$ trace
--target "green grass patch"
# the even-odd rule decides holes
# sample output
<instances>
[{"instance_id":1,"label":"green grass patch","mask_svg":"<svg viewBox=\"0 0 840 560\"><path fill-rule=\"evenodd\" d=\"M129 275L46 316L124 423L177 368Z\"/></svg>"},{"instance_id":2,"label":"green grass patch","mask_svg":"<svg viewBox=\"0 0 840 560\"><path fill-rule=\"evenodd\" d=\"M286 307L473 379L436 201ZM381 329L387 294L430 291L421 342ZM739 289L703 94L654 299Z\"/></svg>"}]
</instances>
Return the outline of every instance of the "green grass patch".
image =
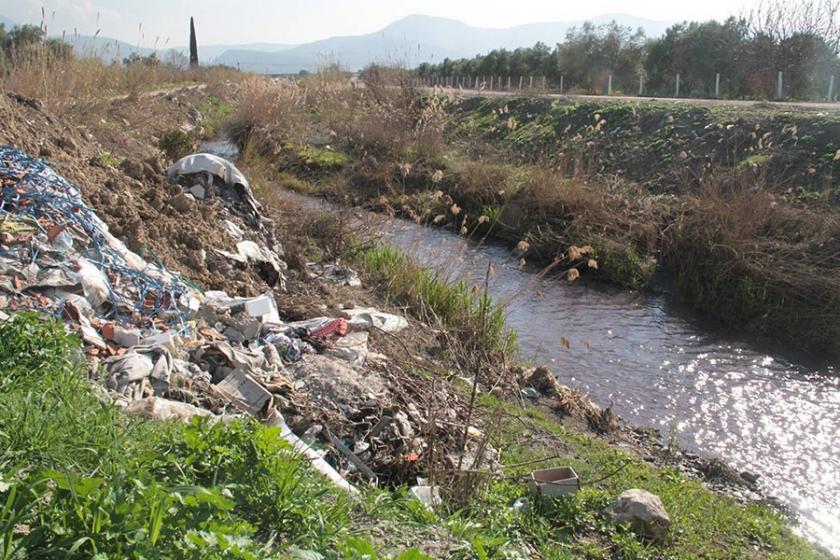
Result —
<instances>
[{"instance_id":1,"label":"green grass patch","mask_svg":"<svg viewBox=\"0 0 840 560\"><path fill-rule=\"evenodd\" d=\"M109 152L105 151L101 151L98 156L99 162L104 166L118 167L122 162L124 158L119 157L114 155Z\"/></svg>"},{"instance_id":2,"label":"green grass patch","mask_svg":"<svg viewBox=\"0 0 840 560\"><path fill-rule=\"evenodd\" d=\"M381 286L383 291L398 303L409 307L415 316L431 324L441 323L464 339L474 342L485 348L497 350L510 354L516 353L516 333L505 329L505 307L493 303L486 291L478 287L470 288L465 281L453 281L439 274L415 265L402 253L385 245L366 246L358 252L356 259L375 285Z\"/></svg>"},{"instance_id":3,"label":"green grass patch","mask_svg":"<svg viewBox=\"0 0 840 560\"><path fill-rule=\"evenodd\" d=\"M234 106L229 102L214 95L208 95L201 100L197 105L197 109L205 119L200 123L204 129L204 137L210 139L216 137L222 129L226 121L234 111Z\"/></svg>"},{"instance_id":4,"label":"green grass patch","mask_svg":"<svg viewBox=\"0 0 840 560\"><path fill-rule=\"evenodd\" d=\"M454 536L465 539L484 550L487 558L501 558L511 549L536 551L543 558L611 558L634 559L675 558L683 559L778 558L800 559L826 558L789 530L787 520L765 506L757 504L741 505L731 498L714 493L697 481L686 477L674 468L657 468L592 436L568 430L534 409L523 410L501 402L491 395L483 395L483 416L500 419L493 436L494 444L501 449L503 464L517 464L552 455L561 455L549 464L572 465L584 483L581 492L570 498L539 501L528 495L523 478L533 468L540 468L541 464L505 470L506 478L493 483L481 502L454 514L447 520ZM642 542L624 528L613 526L602 512L623 490L641 488L660 496L673 522L666 541L658 545ZM529 498L530 506L522 513L515 512L509 506L522 497ZM606 478L589 486L586 481L596 481Z\"/></svg>"}]
</instances>

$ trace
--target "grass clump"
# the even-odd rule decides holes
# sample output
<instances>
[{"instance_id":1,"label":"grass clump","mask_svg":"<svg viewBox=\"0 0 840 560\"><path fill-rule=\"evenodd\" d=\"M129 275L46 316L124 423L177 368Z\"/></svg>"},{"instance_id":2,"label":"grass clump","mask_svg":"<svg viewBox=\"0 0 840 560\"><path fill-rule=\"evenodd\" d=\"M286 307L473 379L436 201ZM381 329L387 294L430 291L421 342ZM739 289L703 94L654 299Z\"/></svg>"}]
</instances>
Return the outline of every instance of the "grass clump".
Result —
<instances>
[{"instance_id":1,"label":"grass clump","mask_svg":"<svg viewBox=\"0 0 840 560\"><path fill-rule=\"evenodd\" d=\"M398 251L384 245L375 245L361 249L356 258L375 285L382 286L382 290L397 303L407 306L417 318L432 324L442 324L462 340L471 342L478 347L513 354L517 350L516 333L505 329L505 307L494 304L485 290L475 287L471 289L464 281L451 282L445 277L416 265Z\"/></svg>"},{"instance_id":2,"label":"grass clump","mask_svg":"<svg viewBox=\"0 0 840 560\"><path fill-rule=\"evenodd\" d=\"M186 132L179 129L174 129L163 132L159 137L158 146L169 160L175 161L195 151L197 144L196 135L192 132Z\"/></svg>"}]
</instances>

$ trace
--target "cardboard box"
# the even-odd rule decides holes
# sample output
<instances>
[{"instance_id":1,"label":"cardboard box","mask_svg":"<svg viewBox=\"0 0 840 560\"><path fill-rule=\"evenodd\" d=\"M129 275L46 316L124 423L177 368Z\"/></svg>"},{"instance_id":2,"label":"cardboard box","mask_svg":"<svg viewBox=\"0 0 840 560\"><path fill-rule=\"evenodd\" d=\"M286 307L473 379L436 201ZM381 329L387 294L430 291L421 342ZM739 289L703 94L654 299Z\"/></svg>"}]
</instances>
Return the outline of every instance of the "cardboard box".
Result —
<instances>
[{"instance_id":1,"label":"cardboard box","mask_svg":"<svg viewBox=\"0 0 840 560\"><path fill-rule=\"evenodd\" d=\"M550 497L559 497L576 493L580 487L580 482L578 476L571 467L558 467L548 469L536 470L532 472L530 477L529 486L534 493L539 496Z\"/></svg>"}]
</instances>

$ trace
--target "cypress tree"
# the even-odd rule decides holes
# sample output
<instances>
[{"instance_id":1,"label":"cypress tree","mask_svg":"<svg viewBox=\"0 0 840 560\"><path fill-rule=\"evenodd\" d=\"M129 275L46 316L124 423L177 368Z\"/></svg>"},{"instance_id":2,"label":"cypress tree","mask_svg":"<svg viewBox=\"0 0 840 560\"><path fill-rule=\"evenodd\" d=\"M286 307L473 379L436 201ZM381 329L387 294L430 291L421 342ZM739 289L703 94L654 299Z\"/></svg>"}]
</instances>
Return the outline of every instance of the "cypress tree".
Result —
<instances>
[{"instance_id":1,"label":"cypress tree","mask_svg":"<svg viewBox=\"0 0 840 560\"><path fill-rule=\"evenodd\" d=\"M190 17L190 68L196 68L199 64L198 57L197 42L193 17Z\"/></svg>"}]
</instances>

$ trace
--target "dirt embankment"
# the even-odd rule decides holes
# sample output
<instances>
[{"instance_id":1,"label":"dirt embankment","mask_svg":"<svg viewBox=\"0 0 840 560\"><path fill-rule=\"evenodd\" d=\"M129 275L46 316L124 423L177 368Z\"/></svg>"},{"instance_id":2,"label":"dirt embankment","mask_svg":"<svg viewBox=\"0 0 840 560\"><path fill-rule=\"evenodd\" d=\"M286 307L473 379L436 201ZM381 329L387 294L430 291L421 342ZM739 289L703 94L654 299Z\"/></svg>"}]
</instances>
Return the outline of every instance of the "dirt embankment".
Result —
<instances>
[{"instance_id":1,"label":"dirt embankment","mask_svg":"<svg viewBox=\"0 0 840 560\"><path fill-rule=\"evenodd\" d=\"M454 121L451 127L456 135L493 144L512 156L530 162L539 162L588 174L615 175L644 185L649 192L683 194L711 176L729 170L750 171L757 188L771 189L792 199L824 196L828 202L837 202L836 188L840 182L840 115L807 111L740 108L630 102L586 102L525 98L467 98L452 104L448 109Z\"/></svg>"}]
</instances>

